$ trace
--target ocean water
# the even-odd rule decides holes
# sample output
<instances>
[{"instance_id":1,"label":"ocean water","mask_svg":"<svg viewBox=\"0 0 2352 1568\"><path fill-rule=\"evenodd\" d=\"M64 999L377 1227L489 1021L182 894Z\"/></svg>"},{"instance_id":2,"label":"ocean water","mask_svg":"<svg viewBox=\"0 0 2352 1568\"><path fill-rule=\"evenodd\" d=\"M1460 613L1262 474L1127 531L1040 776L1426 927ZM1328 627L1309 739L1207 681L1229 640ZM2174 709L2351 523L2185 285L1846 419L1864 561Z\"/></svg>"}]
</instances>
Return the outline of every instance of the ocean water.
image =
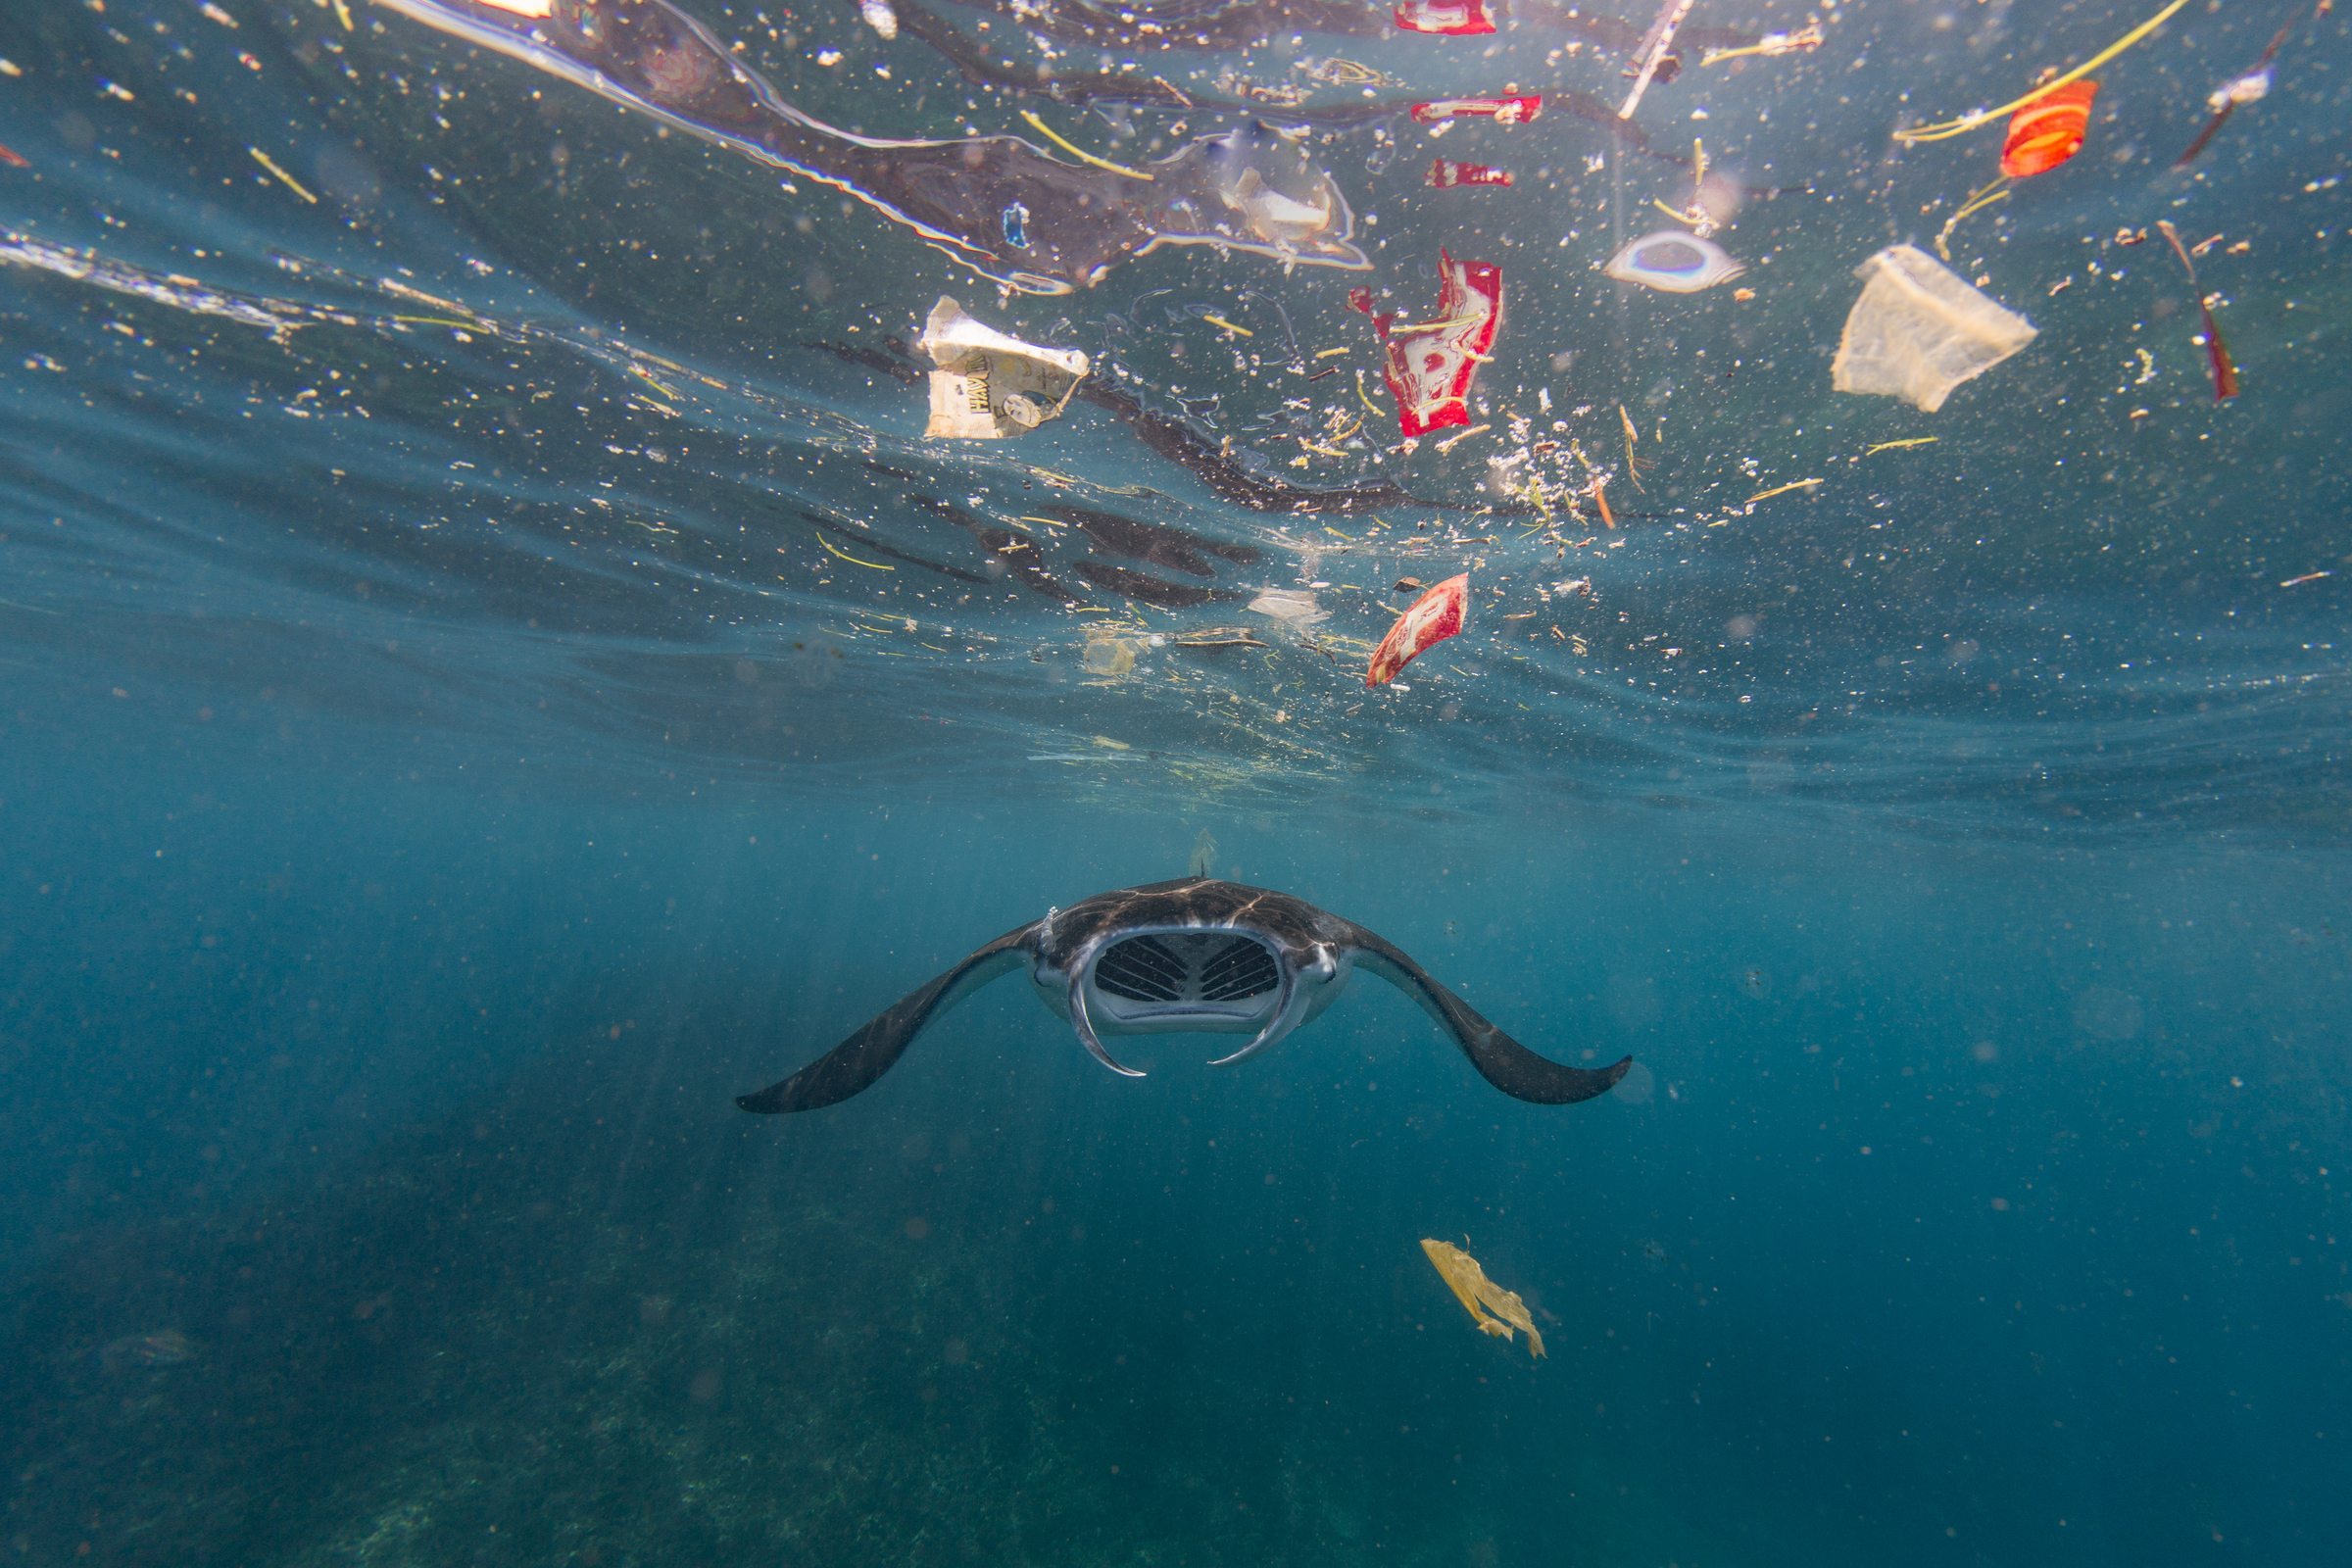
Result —
<instances>
[{"instance_id":1,"label":"ocean water","mask_svg":"<svg viewBox=\"0 0 2352 1568\"><path fill-rule=\"evenodd\" d=\"M1992 193L2008 112L1938 141L1895 134L1999 105L2129 34L2159 6L1699 5L1630 122L1615 119L1650 20L1494 7L1493 34L1414 36L1374 7L894 8L657 5L24 0L0 21L0 1554L20 1563L1598 1564L2338 1564L2352 1536L2346 788L2345 23L2300 4L2180 7L2110 63L2073 158ZM1221 1035L1112 1040L1140 1079L1106 1073L1017 978L966 1000L854 1100L777 1118L735 1108L989 939L1100 892L1184 876L1197 858L1378 931L1530 1050L1570 1064L1636 1063L1607 1095L1550 1107L1497 1094L1418 1007L1370 976L1260 1057L1220 1068ZM1935 409L1832 387L1868 259L1942 237L1953 273L2037 330ZM995 330L1091 357L1084 394L1033 431L994 442L927 437L921 324L944 294ZM1501 268L1505 303L1455 425L1404 444L1380 344L1348 293L1439 328L1440 252ZM1743 275L1670 294L1599 270L1690 203ZM1372 690L1365 663L1412 588L1467 574L1467 626ZM1476 1332L1420 1241L1451 1241L1523 1300L1546 1350ZM1414 101L1541 93L1533 122L1416 122ZM2268 81L2179 170L2225 85L2288 24ZM1511 188L1428 186L1431 159L1508 167ZM2240 384L2216 400L2215 326Z\"/></svg>"}]
</instances>

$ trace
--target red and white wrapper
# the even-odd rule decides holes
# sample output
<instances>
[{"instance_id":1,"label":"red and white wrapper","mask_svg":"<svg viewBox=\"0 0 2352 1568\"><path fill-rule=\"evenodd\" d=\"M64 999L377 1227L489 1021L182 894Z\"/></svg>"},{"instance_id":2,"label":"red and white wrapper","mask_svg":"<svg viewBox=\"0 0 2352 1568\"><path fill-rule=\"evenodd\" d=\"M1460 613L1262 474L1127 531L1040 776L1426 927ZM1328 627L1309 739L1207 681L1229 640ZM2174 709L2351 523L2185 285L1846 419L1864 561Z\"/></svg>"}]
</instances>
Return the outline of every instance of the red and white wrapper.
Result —
<instances>
[{"instance_id":1,"label":"red and white wrapper","mask_svg":"<svg viewBox=\"0 0 2352 1568\"><path fill-rule=\"evenodd\" d=\"M1482 0L1405 0L1394 7L1393 16L1397 29L1418 33L1459 36L1490 34L1497 30Z\"/></svg>"},{"instance_id":2,"label":"red and white wrapper","mask_svg":"<svg viewBox=\"0 0 2352 1568\"><path fill-rule=\"evenodd\" d=\"M1488 117L1505 126L1533 122L1540 114L1543 102L1541 94L1494 99L1476 98L1435 100L1411 105L1410 114L1417 122L1428 124L1455 118Z\"/></svg>"},{"instance_id":3,"label":"red and white wrapper","mask_svg":"<svg viewBox=\"0 0 2352 1568\"><path fill-rule=\"evenodd\" d=\"M1396 323L1396 313L1375 314L1369 289L1352 289L1348 304L1369 316L1386 351L1384 380L1397 407L1400 434L1411 439L1441 427L1469 424L1467 399L1479 364L1488 358L1498 331L1502 310L1502 269L1492 264L1457 262L1441 249L1442 291L1435 315L1427 324Z\"/></svg>"},{"instance_id":4,"label":"red and white wrapper","mask_svg":"<svg viewBox=\"0 0 2352 1568\"><path fill-rule=\"evenodd\" d=\"M1459 633L1464 625L1468 577L1465 573L1432 586L1396 620L1373 654L1366 676L1367 690L1389 683L1408 662L1437 643Z\"/></svg>"},{"instance_id":5,"label":"red and white wrapper","mask_svg":"<svg viewBox=\"0 0 2352 1568\"><path fill-rule=\"evenodd\" d=\"M1508 171L1482 165L1439 158L1434 160L1427 172L1427 185L1431 188L1447 188L1463 185L1508 187L1514 184L1514 176Z\"/></svg>"}]
</instances>

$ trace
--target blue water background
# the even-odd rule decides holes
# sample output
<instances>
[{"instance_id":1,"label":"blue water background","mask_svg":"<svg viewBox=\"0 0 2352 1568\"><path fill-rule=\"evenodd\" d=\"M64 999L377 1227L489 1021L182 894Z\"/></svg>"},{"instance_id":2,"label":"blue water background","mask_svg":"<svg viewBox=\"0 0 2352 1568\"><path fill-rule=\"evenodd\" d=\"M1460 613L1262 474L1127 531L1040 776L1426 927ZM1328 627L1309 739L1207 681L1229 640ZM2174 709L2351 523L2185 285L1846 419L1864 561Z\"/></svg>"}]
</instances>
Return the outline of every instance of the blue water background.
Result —
<instances>
[{"instance_id":1,"label":"blue water background","mask_svg":"<svg viewBox=\"0 0 2352 1568\"><path fill-rule=\"evenodd\" d=\"M728 1103L1029 910L1180 863L1193 823L980 803L872 810L558 808L438 786L319 788L181 756L195 796L104 785L9 797L27 875L11 881L11 1038L47 1048L18 1059L7 1139L20 1329L39 1349L13 1391L40 1415L16 1514L44 1552L110 1525L227 1555L303 1558L392 1527L416 1560L630 1545L653 1561L777 1545L797 1524L812 1560L918 1535L1034 1560L1342 1561L1378 1548L1410 1560L1555 1560L1564 1536L1604 1560L2178 1560L2195 1549L2322 1562L2340 1524L2341 1274L2326 1162L2339 1148L2337 880L2277 858L1903 850L1851 837L1633 833L1567 811L1480 826L1218 822L1243 875L1321 901L1383 931L1542 1049L1636 1054L1654 1093L1551 1111L1493 1096L1402 998L1370 985L1264 1060L1213 1073L1183 1037L1130 1045L1146 1081L1113 1080L1012 984L973 1001L871 1093L828 1115L752 1122ZM1540 1313L1548 1360L1475 1335L1414 1244L1460 1239ZM100 1368L97 1346L170 1324L201 1342L195 1360L134 1375ZM139 1460L162 1452L221 1475L159 1485Z\"/></svg>"},{"instance_id":2,"label":"blue water background","mask_svg":"<svg viewBox=\"0 0 2352 1568\"><path fill-rule=\"evenodd\" d=\"M1815 188L1751 210L1730 236L1771 290L1759 316L1594 286L1590 270L1664 183L1613 160L1533 223L1481 220L1332 157L1384 235L1486 242L1524 284L1491 387L1555 391L1666 420L1665 462L1621 548L1395 547L1235 512L1086 412L1004 453L922 442L917 394L802 344L901 330L942 290L998 303L888 228L390 16L240 6L234 34L191 9L47 6L0 17L12 264L0 275L0 1248L7 1550L24 1562L798 1562L2334 1564L2352 1528L2347 1348L2342 578L2343 553L2340 29L2214 146L2202 179L2162 174L2206 89L2256 54L2279 19L2235 8L2170 33L2103 90L2116 115L2070 183L2022 188L2013 228L1970 230L2045 337L1933 417L1826 390L1852 264L1894 238L1925 242L1990 155L1887 149L1906 92L1956 112L2115 36L2134 14L1939 30L1925 13L1863 7L1820 55L1659 92L1738 159ZM1211 1072L1204 1040L1130 1043L1144 1081L1113 1080L1013 981L974 999L858 1100L777 1121L732 1108L995 934L1100 890L1178 875L1206 828L1223 876L1298 894L1383 933L1536 1051L1642 1064L1617 1094L1561 1109L1496 1096L1404 999L1370 981L1262 1059ZM1090 683L1081 621L1011 586L841 564L796 517L811 507L902 552L980 570L970 542L905 504L916 485L996 517L1056 496L1259 547L1220 587L1327 583L1337 632L1376 635L1391 580L1471 567L1503 594L1387 697L1310 650L1145 658L1140 675ZM954 134L936 62L840 24L857 82L762 43L760 67L843 122ZM1138 263L1097 297L1004 304L1004 325L1084 343L1148 287L1215 303L1280 269L1188 253ZM2217 414L2172 259L2108 237L2162 216L2251 248L2207 254L2249 390ZM1478 1335L1419 1251L1451 1238L1534 1307L1549 1357ZM1284 294L1307 341L1344 342L1346 276L1298 274ZM1476 498L1470 448L1413 470L1422 489ZM1158 332L1121 350L1162 388L1188 372ZM1706 529L1752 489L1817 474L1825 485ZM1570 172L1603 144L1547 120L1542 159ZM1251 617L1124 610L1144 631ZM261 146L323 199L305 206L247 154ZM1529 595L1590 574L1592 604Z\"/></svg>"}]
</instances>

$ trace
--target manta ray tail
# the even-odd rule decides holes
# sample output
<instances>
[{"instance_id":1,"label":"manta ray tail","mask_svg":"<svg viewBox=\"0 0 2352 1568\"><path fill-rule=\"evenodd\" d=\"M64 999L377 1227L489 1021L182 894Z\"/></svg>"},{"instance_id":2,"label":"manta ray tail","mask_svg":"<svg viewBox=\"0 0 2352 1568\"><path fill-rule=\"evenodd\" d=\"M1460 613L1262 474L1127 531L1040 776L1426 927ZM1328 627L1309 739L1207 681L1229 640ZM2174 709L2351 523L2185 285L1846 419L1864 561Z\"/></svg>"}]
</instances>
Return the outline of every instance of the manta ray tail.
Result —
<instances>
[{"instance_id":1,"label":"manta ray tail","mask_svg":"<svg viewBox=\"0 0 2352 1568\"><path fill-rule=\"evenodd\" d=\"M1376 935L1357 926L1352 935L1358 947L1355 962L1406 993L1451 1036L1474 1066L1494 1088L1521 1101L1545 1104L1573 1103L1599 1096L1615 1086L1633 1065L1630 1055L1598 1070L1573 1067L1539 1056L1499 1030L1422 969L1413 959Z\"/></svg>"},{"instance_id":2,"label":"manta ray tail","mask_svg":"<svg viewBox=\"0 0 2352 1568\"><path fill-rule=\"evenodd\" d=\"M925 1024L993 980L1018 967L1023 959L1022 942L1035 927L1027 924L988 944L865 1024L829 1053L776 1085L736 1099L739 1108L760 1115L810 1110L834 1104L862 1091L887 1072Z\"/></svg>"}]
</instances>

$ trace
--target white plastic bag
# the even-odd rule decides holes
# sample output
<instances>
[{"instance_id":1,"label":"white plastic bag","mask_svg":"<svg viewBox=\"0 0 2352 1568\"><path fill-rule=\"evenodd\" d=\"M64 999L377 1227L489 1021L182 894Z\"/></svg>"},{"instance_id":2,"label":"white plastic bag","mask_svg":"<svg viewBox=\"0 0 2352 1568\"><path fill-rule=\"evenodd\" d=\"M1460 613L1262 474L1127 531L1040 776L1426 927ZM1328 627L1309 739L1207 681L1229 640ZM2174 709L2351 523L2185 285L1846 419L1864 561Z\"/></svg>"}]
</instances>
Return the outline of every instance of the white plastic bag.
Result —
<instances>
[{"instance_id":1,"label":"white plastic bag","mask_svg":"<svg viewBox=\"0 0 2352 1568\"><path fill-rule=\"evenodd\" d=\"M1848 316L1833 367L1833 384L1837 391L1896 396L1929 413L1937 411L1953 388L2022 350L2037 333L2028 319L2000 306L1925 253L1903 244L1878 252L1855 270L1867 285Z\"/></svg>"}]
</instances>

